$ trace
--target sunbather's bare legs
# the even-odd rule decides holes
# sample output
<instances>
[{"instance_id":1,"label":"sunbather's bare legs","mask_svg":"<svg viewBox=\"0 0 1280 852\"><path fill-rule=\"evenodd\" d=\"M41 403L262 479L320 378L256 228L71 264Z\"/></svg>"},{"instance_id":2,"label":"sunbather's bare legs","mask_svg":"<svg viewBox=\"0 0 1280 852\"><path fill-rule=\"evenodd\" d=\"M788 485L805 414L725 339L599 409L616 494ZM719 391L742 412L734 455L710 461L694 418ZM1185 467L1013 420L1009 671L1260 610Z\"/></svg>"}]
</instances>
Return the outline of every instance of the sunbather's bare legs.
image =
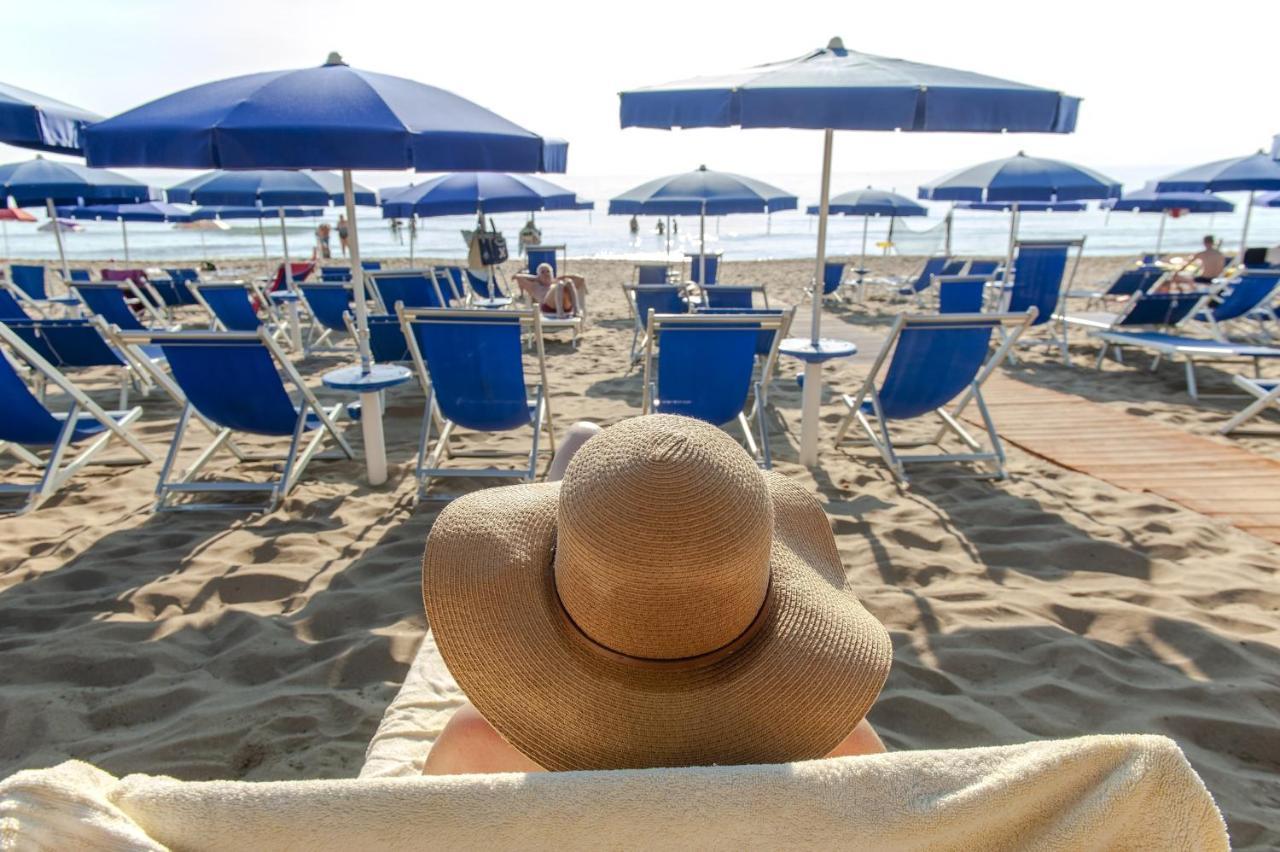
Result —
<instances>
[{"instance_id":1,"label":"sunbather's bare legs","mask_svg":"<svg viewBox=\"0 0 1280 852\"><path fill-rule=\"evenodd\" d=\"M429 775L476 774L544 771L539 766L504 740L469 702L460 707L449 721L427 756L423 773ZM869 722L864 718L855 728L827 757L855 756L883 753L887 750Z\"/></svg>"}]
</instances>

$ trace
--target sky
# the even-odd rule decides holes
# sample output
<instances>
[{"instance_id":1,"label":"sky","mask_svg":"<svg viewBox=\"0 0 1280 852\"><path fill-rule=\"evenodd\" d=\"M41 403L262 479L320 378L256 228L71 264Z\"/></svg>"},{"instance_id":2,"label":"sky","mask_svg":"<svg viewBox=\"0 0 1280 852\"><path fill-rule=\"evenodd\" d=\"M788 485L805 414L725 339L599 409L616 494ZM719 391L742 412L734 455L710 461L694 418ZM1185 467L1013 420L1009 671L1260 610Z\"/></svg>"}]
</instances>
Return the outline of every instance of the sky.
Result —
<instances>
[{"instance_id":1,"label":"sky","mask_svg":"<svg viewBox=\"0 0 1280 852\"><path fill-rule=\"evenodd\" d=\"M1280 8L1268 2L1221 0L1212 3L1040 2L782 2L501 2L274 0L61 0L53 4L11 0L6 7L4 81L109 115L191 85L255 71L318 65L335 49L353 66L409 78L449 89L535 131L571 141L566 185L617 191L654 176L689 170L700 166L786 181L785 187L811 200L817 193L822 134L808 131L718 129L663 131L619 128L617 93L621 90L795 57L841 36L849 48L1058 88L1084 99L1076 133L1069 135L837 133L834 191L869 183L914 194L914 184L957 168L1023 151L1089 165L1130 185L1187 165L1268 149L1280 126L1274 92ZM358 179L375 187L409 182L406 173L358 174ZM183 178L181 172L133 172L163 186ZM24 159L31 153L0 145L0 163Z\"/></svg>"}]
</instances>

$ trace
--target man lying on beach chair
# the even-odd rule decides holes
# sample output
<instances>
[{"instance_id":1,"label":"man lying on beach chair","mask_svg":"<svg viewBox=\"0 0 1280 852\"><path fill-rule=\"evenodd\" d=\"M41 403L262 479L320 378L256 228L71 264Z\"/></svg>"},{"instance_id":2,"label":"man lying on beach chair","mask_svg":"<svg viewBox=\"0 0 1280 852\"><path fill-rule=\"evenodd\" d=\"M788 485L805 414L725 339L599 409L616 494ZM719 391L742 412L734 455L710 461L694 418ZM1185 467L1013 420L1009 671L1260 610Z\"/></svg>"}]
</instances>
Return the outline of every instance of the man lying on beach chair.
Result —
<instances>
[{"instance_id":1,"label":"man lying on beach chair","mask_svg":"<svg viewBox=\"0 0 1280 852\"><path fill-rule=\"evenodd\" d=\"M907 465L948 462L987 464L993 477L1005 478L1004 454L999 435L981 394L981 386L1004 360L1023 332L1033 323L1036 313L1034 306L1019 314L968 314L899 316L857 396L843 395L848 412L839 427L835 440L838 445L855 421L898 479L908 482ZM931 413L938 415L943 425L930 442L910 444L895 441L890 431L890 422L913 419ZM971 400L978 406L991 445L985 449L961 424L958 418ZM904 455L898 447L937 445L950 433L964 443L970 452ZM992 332L1004 330L1003 340L994 353L989 353ZM959 396L960 401L951 412L945 408ZM887 361L884 378L877 387L880 373Z\"/></svg>"},{"instance_id":2,"label":"man lying on beach chair","mask_svg":"<svg viewBox=\"0 0 1280 852\"><path fill-rule=\"evenodd\" d=\"M155 511L202 509L222 509L270 511L290 493L313 458L353 458L353 451L335 424L343 405L323 407L289 360L263 328L255 332L132 332L121 334L126 342L159 346L168 361L173 377L186 400L157 484ZM279 478L261 482L196 479L218 450L225 448L243 462L269 461L282 463ZM191 418L195 412L208 422L221 429L184 472L171 477ZM253 454L240 451L233 443L233 433L292 439L286 454ZM192 493L229 494L267 494L259 503L230 502L208 503L175 502L175 498ZM336 442L340 455L317 456L326 436ZM297 391L299 402L292 400L286 381ZM314 433L304 449L305 436Z\"/></svg>"},{"instance_id":3,"label":"man lying on beach chair","mask_svg":"<svg viewBox=\"0 0 1280 852\"><path fill-rule=\"evenodd\" d=\"M531 306L537 306L543 314L541 326L544 334L565 328L571 332L572 345L577 346L579 334L586 320L587 292L587 282L583 276L567 274L557 275L553 267L548 262L537 265L535 274L518 273L512 278Z\"/></svg>"},{"instance_id":4,"label":"man lying on beach chair","mask_svg":"<svg viewBox=\"0 0 1280 852\"><path fill-rule=\"evenodd\" d=\"M93 461L113 437L121 438L138 458L103 462L110 464L150 464L155 456L126 428L142 415L141 407L117 411L105 411L7 326L0 324L0 341L15 354L15 359L29 364L44 382L54 385L70 399L70 407L66 413L55 413L32 393L4 349L0 347L0 403L5 413L0 419L0 454L8 453L42 472L39 480L31 484L0 483L0 496L22 498L16 506L8 503L0 504L0 513L22 513L36 508L54 494L73 476ZM50 448L47 459L42 458L31 449ZM73 457L67 458L74 448L86 441L90 442Z\"/></svg>"},{"instance_id":5,"label":"man lying on beach chair","mask_svg":"<svg viewBox=\"0 0 1280 852\"><path fill-rule=\"evenodd\" d=\"M425 497L433 479L444 477L496 477L531 482L535 479L540 437L544 429L550 443L546 451L554 453L554 431L549 403L540 310L482 311L462 309L414 309L398 306L397 313L426 398L415 470L418 498ZM459 427L487 433L508 431L532 427L532 441L524 467L516 469L490 467L480 468L441 467L445 457L492 456L484 451L465 453L451 449L450 442ZM523 367L522 342L526 328L531 329L538 367L531 401ZM441 428L433 445L432 436L438 421Z\"/></svg>"},{"instance_id":6,"label":"man lying on beach chair","mask_svg":"<svg viewBox=\"0 0 1280 852\"><path fill-rule=\"evenodd\" d=\"M772 378L783 322L790 322L780 314L737 311L674 315L650 314L647 321L643 413L673 414L696 418L720 427L736 421L742 429L747 448L764 469L772 467L764 389ZM758 378L754 373L757 349L763 333L772 333L772 342ZM748 402L754 396L756 404L748 408ZM759 435L753 435L752 420Z\"/></svg>"}]
</instances>

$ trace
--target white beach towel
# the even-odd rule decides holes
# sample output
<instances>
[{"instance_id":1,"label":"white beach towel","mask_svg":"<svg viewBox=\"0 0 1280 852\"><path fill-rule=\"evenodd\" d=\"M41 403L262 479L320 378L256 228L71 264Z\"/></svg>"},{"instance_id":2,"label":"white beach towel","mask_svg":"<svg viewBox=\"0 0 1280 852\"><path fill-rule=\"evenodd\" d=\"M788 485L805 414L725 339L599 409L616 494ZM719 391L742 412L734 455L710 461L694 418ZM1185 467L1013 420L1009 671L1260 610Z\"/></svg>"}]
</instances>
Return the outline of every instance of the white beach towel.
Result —
<instances>
[{"instance_id":1,"label":"white beach towel","mask_svg":"<svg viewBox=\"0 0 1280 852\"><path fill-rule=\"evenodd\" d=\"M1174 742L1159 736L1096 736L991 748L905 752L868 757L826 759L781 765L423 778L419 773L426 750L462 698L428 635L409 676L374 738L362 779L290 782L189 782L139 775L117 778L74 760L50 769L21 772L0 783L0 849L278 849L305 852L372 848L599 849L652 847L714 849L829 847L888 850L1072 849L1226 850L1226 829L1209 793Z\"/></svg>"}]
</instances>

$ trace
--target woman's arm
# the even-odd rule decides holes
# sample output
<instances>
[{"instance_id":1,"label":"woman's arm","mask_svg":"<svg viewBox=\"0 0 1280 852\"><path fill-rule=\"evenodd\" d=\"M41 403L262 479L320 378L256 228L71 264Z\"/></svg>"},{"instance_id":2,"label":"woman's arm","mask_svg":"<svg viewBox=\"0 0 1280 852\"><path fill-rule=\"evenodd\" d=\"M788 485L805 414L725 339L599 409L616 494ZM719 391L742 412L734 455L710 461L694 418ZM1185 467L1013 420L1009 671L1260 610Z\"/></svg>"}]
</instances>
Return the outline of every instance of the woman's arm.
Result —
<instances>
[{"instance_id":1,"label":"woman's arm","mask_svg":"<svg viewBox=\"0 0 1280 852\"><path fill-rule=\"evenodd\" d=\"M886 753L887 749L867 719L863 718L846 738L829 753L827 757L855 756Z\"/></svg>"},{"instance_id":2,"label":"woman's arm","mask_svg":"<svg viewBox=\"0 0 1280 852\"><path fill-rule=\"evenodd\" d=\"M504 740L469 701L455 712L428 753L422 773L428 775L439 775L543 771L540 767Z\"/></svg>"}]
</instances>

